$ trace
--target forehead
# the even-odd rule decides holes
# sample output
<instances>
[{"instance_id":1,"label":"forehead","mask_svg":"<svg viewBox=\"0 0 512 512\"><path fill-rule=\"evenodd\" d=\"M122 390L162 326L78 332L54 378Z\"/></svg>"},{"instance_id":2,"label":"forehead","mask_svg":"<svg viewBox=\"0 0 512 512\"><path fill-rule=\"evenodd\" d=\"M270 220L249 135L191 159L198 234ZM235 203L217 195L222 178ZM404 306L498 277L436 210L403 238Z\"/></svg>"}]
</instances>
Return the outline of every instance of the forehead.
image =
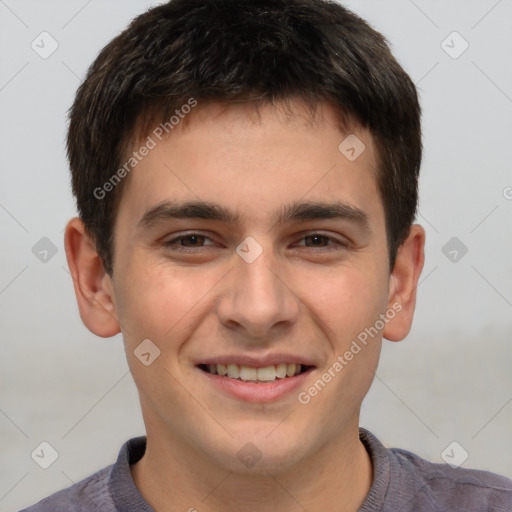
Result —
<instances>
[{"instance_id":1,"label":"forehead","mask_svg":"<svg viewBox=\"0 0 512 512\"><path fill-rule=\"evenodd\" d=\"M166 201L205 201L226 207L246 222L269 222L275 219L276 211L284 204L296 203L300 200L312 202L327 202L340 201L378 216L382 210L376 182L376 154L371 134L363 128L346 129L334 108L327 103L319 104L313 117L309 108L299 102L276 105L260 105L257 110L248 104L229 105L210 102L203 104L199 103L191 112L174 120L172 131L160 140L156 128L131 151L149 143L152 148L131 172L123 194L118 215L133 224L139 220L149 208Z\"/></svg>"}]
</instances>

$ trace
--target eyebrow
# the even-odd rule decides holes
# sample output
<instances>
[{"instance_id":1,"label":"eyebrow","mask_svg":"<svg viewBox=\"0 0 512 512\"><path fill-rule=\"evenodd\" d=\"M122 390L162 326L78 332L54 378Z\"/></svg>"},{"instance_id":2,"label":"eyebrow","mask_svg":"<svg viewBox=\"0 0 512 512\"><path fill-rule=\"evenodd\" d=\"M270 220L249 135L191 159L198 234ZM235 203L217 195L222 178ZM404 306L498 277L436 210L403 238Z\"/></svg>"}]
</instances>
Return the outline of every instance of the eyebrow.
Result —
<instances>
[{"instance_id":1,"label":"eyebrow","mask_svg":"<svg viewBox=\"0 0 512 512\"><path fill-rule=\"evenodd\" d=\"M368 215L362 210L347 203L337 201L332 203L320 202L298 202L283 206L280 211L276 212L273 217L274 227L278 225L300 221L319 220L336 219L349 221L359 226L365 230L370 232L370 225Z\"/></svg>"},{"instance_id":2,"label":"eyebrow","mask_svg":"<svg viewBox=\"0 0 512 512\"><path fill-rule=\"evenodd\" d=\"M301 221L334 219L345 220L355 224L369 232L370 226L368 215L362 210L346 203L337 201L335 202L296 202L288 205L284 205L272 215L273 226ZM202 219L222 222L233 225L239 223L242 219L241 215L215 203L203 201L188 201L179 203L170 201L165 201L149 209L138 222L137 227L143 229L147 229L160 222L172 219Z\"/></svg>"},{"instance_id":3,"label":"eyebrow","mask_svg":"<svg viewBox=\"0 0 512 512\"><path fill-rule=\"evenodd\" d=\"M203 201L189 201L181 203L166 201L148 210L138 222L137 226L143 228L148 228L159 222L171 219L195 218L202 219L219 221L230 224L234 224L240 221L240 216L217 204Z\"/></svg>"}]
</instances>

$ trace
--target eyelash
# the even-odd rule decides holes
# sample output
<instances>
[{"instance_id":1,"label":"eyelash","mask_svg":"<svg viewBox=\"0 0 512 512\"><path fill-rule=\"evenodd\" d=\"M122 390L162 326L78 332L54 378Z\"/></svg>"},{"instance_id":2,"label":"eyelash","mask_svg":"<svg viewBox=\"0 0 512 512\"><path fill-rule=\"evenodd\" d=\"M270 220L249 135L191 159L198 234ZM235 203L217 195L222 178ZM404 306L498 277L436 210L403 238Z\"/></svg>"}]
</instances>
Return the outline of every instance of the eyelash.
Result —
<instances>
[{"instance_id":1,"label":"eyelash","mask_svg":"<svg viewBox=\"0 0 512 512\"><path fill-rule=\"evenodd\" d=\"M215 245L215 242L210 238L200 233L192 232L187 234L181 235L165 242L163 245L167 248L183 252L192 253L197 252L197 249L203 249L206 247L211 247ZM347 247L348 243L344 242L326 234L318 232L312 232L301 235L300 241L310 237L321 237L328 240L328 245L326 246L319 247L300 245L300 247L304 247L318 251L323 251L323 252L342 249ZM203 238L214 243L206 245L193 247L180 246L177 242L194 236Z\"/></svg>"}]
</instances>

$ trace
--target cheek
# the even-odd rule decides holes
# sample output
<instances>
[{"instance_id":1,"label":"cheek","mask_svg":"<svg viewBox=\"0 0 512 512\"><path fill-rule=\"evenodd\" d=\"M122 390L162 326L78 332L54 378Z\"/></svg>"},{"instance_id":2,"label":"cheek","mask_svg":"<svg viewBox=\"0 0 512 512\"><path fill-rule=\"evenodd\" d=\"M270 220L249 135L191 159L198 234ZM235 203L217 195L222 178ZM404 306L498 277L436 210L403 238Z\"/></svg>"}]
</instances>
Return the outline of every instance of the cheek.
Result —
<instances>
[{"instance_id":1,"label":"cheek","mask_svg":"<svg viewBox=\"0 0 512 512\"><path fill-rule=\"evenodd\" d=\"M142 263L138 265L134 263L125 269L118 292L121 299L118 305L118 312L126 344L131 347L146 338L153 340L162 349L179 348L179 340L187 337L187 326L200 320L201 316L205 315L208 307L212 307L211 303L212 292L218 279L209 272L180 268L173 268L169 265L162 264L144 265Z\"/></svg>"},{"instance_id":2,"label":"cheek","mask_svg":"<svg viewBox=\"0 0 512 512\"><path fill-rule=\"evenodd\" d=\"M190 414L192 406L180 383L183 369L180 358L181 349L186 346L196 327L207 323L210 328L209 332L213 332L211 311L214 307L212 291L219 280L205 272L192 273L182 268L173 270L169 265L152 265L143 270L130 268L126 275L131 276L118 288L122 299L119 310L119 319L121 323L128 364L142 399L154 409L159 410L158 403L165 403L167 408L181 411L181 414ZM150 352L150 360L147 366L142 355ZM148 349L147 338L157 347L150 344Z\"/></svg>"},{"instance_id":3,"label":"cheek","mask_svg":"<svg viewBox=\"0 0 512 512\"><path fill-rule=\"evenodd\" d=\"M301 286L303 291L301 299L312 314L320 320L319 324L324 326L328 337L333 340L336 350L341 350L355 338L361 331L373 325L387 305L387 277L384 272L376 268L369 267L358 269L338 267L315 277L311 273Z\"/></svg>"},{"instance_id":4,"label":"cheek","mask_svg":"<svg viewBox=\"0 0 512 512\"><path fill-rule=\"evenodd\" d=\"M325 367L321 368L314 382L309 383L310 387L301 390L300 403L314 415L323 415L325 410L331 411L323 426L326 431L337 432L352 413L358 410L372 383L379 359L381 348L381 330L375 331L375 326L387 304L387 293L385 273L375 273L370 269L358 272L352 268L344 273L340 268L331 274L330 279L317 279L313 287L311 281L303 300L325 336L330 342L329 353Z\"/></svg>"}]
</instances>

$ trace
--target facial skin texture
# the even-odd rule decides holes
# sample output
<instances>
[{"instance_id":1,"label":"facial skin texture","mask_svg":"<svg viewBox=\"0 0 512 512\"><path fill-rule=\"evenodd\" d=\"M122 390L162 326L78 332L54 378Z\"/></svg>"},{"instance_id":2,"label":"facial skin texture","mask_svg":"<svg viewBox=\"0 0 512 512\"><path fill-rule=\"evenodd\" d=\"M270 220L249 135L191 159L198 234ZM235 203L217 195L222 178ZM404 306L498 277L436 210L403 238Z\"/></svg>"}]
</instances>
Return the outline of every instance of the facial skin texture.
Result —
<instances>
[{"instance_id":1,"label":"facial skin texture","mask_svg":"<svg viewBox=\"0 0 512 512\"><path fill-rule=\"evenodd\" d=\"M397 342L409 332L415 301L415 291L423 263L424 230L415 224L401 248L393 271L389 272L384 212L376 183L376 156L370 133L360 128L354 132L367 149L352 163L337 148L347 134L341 132L335 111L327 104L321 104L313 126L302 104L294 102L291 116L278 106L261 106L259 118L245 105L199 104L183 126L152 150L130 175L115 224L114 269L112 278L105 274L89 237L78 219L71 220L66 230L66 250L84 325L99 336L112 336L122 330L130 369L139 391L148 439L146 455L131 469L137 486L154 510L236 511L241 510L319 511L324 510L357 510L371 487L372 463L358 437L360 405L372 382L380 352L382 336ZM206 359L229 355L262 357L276 353L295 355L315 366L298 389L270 403L253 403L229 396L217 389L197 365ZM397 302L403 309L305 406L296 396L307 389L350 348L352 341ZM240 216L236 223L196 218L161 219L148 226L138 224L148 210L165 202L203 201L216 204ZM363 212L368 224L340 218L304 220L276 224L273 216L289 203L343 203ZM152 341L162 352L155 362L145 367L133 353L144 338ZM264 250L254 262L248 263L234 251L246 237L253 237ZM255 466L247 468L236 454L249 442L262 454ZM165 246L165 242L192 232L208 238L184 241L193 247ZM327 237L317 248L307 236L316 233Z\"/></svg>"}]
</instances>

